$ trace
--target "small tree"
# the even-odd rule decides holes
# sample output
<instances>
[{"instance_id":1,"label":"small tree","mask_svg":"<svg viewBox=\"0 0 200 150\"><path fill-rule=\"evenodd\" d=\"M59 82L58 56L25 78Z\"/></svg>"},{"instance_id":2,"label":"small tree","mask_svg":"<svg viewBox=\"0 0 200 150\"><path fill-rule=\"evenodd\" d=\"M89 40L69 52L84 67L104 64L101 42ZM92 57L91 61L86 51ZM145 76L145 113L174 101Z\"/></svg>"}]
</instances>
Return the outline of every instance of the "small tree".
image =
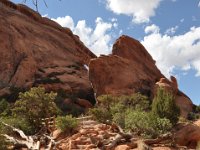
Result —
<instances>
[{"instance_id":1,"label":"small tree","mask_svg":"<svg viewBox=\"0 0 200 150\"><path fill-rule=\"evenodd\" d=\"M177 123L179 115L180 115L180 109L176 106L175 102L175 98L174 98L173 94L167 91L162 88L158 88L156 95L153 100L152 107L152 111L154 115L158 115L161 118L166 118L170 120L170 121L173 125Z\"/></svg>"},{"instance_id":2,"label":"small tree","mask_svg":"<svg viewBox=\"0 0 200 150\"><path fill-rule=\"evenodd\" d=\"M129 131L131 131L136 135L137 135L150 138L155 138L161 134L163 134L168 132L171 130L172 124L171 124L169 119L164 118L160 118L150 112L146 112L142 111L128 109L127 111L126 109L125 122L125 129Z\"/></svg>"},{"instance_id":3,"label":"small tree","mask_svg":"<svg viewBox=\"0 0 200 150\"><path fill-rule=\"evenodd\" d=\"M65 132L70 133L76 128L78 127L78 123L77 119L72 117L72 115L68 115L66 116L60 116L56 118L56 126L60 129Z\"/></svg>"},{"instance_id":4,"label":"small tree","mask_svg":"<svg viewBox=\"0 0 200 150\"><path fill-rule=\"evenodd\" d=\"M19 98L14 105L14 107L12 111L15 117L16 116L21 116L25 118L31 123L32 123L37 130L41 124L41 119L44 118L50 117L58 113L58 109L54 101L57 94L53 92L47 93L45 93L45 88L41 87L35 87L33 88L32 88L28 91L23 93L19 93Z\"/></svg>"}]
</instances>

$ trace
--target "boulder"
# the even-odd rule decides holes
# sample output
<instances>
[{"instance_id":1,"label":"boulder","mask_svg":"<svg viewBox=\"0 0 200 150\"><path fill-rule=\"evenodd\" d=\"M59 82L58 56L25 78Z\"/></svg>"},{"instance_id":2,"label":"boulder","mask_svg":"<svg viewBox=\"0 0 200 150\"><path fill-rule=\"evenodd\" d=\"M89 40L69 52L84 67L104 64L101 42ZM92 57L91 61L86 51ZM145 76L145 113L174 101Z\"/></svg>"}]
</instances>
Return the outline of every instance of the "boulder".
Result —
<instances>
[{"instance_id":1,"label":"boulder","mask_svg":"<svg viewBox=\"0 0 200 150\"><path fill-rule=\"evenodd\" d=\"M88 72L84 65L89 63L89 59L97 57L79 40L80 39L67 28L63 28L55 22L47 18L44 18L38 13L24 5L18 5L6 0L0 0L0 48L0 89L0 97L5 97L9 99L14 92L19 89L26 90L34 86L44 86L47 91L53 91L57 92L60 91L73 94L80 98L86 99L94 103L93 89L88 78ZM81 96L78 94L82 92L86 94ZM11 90L15 88L15 91Z\"/></svg>"},{"instance_id":2,"label":"boulder","mask_svg":"<svg viewBox=\"0 0 200 150\"><path fill-rule=\"evenodd\" d=\"M196 122L187 124L178 130L175 134L175 142L178 144L182 146L187 146L189 148L195 149L197 146L197 144L200 140L200 123L199 123L200 121L199 120L197 121Z\"/></svg>"},{"instance_id":3,"label":"boulder","mask_svg":"<svg viewBox=\"0 0 200 150\"><path fill-rule=\"evenodd\" d=\"M160 72L156 66L154 61L147 51L140 42L134 39L127 36L121 36L115 43L113 46L112 54L108 56L103 55L98 58L95 58L90 61L89 68L89 77L92 84L95 92L97 96L104 94L116 94L114 95L123 94L131 94L137 92L139 92L148 96L151 96L153 87L155 83L162 77L164 77Z\"/></svg>"}]
</instances>

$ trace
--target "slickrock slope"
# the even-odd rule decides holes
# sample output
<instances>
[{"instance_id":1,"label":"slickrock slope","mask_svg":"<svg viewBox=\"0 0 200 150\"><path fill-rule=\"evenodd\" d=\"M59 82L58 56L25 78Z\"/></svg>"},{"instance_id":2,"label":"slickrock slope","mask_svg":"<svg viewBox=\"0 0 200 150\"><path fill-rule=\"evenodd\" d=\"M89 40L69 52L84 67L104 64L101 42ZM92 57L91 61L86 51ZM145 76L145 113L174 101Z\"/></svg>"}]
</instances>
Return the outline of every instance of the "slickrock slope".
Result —
<instances>
[{"instance_id":1,"label":"slickrock slope","mask_svg":"<svg viewBox=\"0 0 200 150\"><path fill-rule=\"evenodd\" d=\"M123 35L117 40L113 46L112 54L108 56L102 56L98 58L92 59L89 65L89 77L92 84L95 92L97 96L104 94L111 94L115 95L130 94L138 92L142 94L146 95L152 99L155 94L155 88L159 87L163 87L167 89L170 89L176 98L176 103L180 108L182 116L186 118L188 113L192 111L193 104L189 98L183 93L178 89L178 84L176 78L172 77L170 81L164 77L156 66L154 61L151 56L140 42L127 36Z\"/></svg>"},{"instance_id":2,"label":"slickrock slope","mask_svg":"<svg viewBox=\"0 0 200 150\"><path fill-rule=\"evenodd\" d=\"M77 95L80 98L94 101L93 92L90 82L89 82L87 70L83 65L88 64L90 59L96 57L79 39L79 37L75 35L67 28L62 28L61 26L47 18L43 18L36 12L24 5L18 5L6 0L0 0L0 76L0 96L8 96L20 89L26 89L33 86L43 85L47 90L60 91Z\"/></svg>"}]
</instances>

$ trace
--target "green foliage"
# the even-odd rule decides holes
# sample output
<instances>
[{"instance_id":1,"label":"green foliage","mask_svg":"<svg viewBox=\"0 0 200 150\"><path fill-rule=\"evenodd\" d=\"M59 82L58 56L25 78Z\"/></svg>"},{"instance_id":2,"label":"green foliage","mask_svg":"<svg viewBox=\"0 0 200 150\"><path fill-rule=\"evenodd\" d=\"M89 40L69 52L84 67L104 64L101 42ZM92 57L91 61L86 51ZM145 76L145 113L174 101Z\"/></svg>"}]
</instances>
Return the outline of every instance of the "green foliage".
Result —
<instances>
[{"instance_id":1,"label":"green foliage","mask_svg":"<svg viewBox=\"0 0 200 150\"><path fill-rule=\"evenodd\" d=\"M133 94L128 96L123 95L121 96L103 95L98 97L98 102L100 102L100 106L102 106L108 109L114 104L119 103L120 103L126 107L126 109L129 108L140 110L149 110L150 108L150 106L148 98L146 96L139 94L141 93L135 93L137 94Z\"/></svg>"},{"instance_id":2,"label":"green foliage","mask_svg":"<svg viewBox=\"0 0 200 150\"><path fill-rule=\"evenodd\" d=\"M188 114L187 118L188 120L192 120L192 121L196 120L200 118L200 105L198 106L194 105L193 107L193 111Z\"/></svg>"},{"instance_id":3,"label":"green foliage","mask_svg":"<svg viewBox=\"0 0 200 150\"><path fill-rule=\"evenodd\" d=\"M97 107L99 108L93 108L89 110L89 114L92 115L94 119L102 123L109 123L107 122L112 120L112 116L110 112L106 109L101 107Z\"/></svg>"},{"instance_id":4,"label":"green foliage","mask_svg":"<svg viewBox=\"0 0 200 150\"><path fill-rule=\"evenodd\" d=\"M6 116L10 114L11 113L10 110L10 105L5 99L1 99L3 100L0 100L0 116Z\"/></svg>"},{"instance_id":5,"label":"green foliage","mask_svg":"<svg viewBox=\"0 0 200 150\"><path fill-rule=\"evenodd\" d=\"M200 113L200 105L198 106L196 106L195 111L198 113Z\"/></svg>"},{"instance_id":6,"label":"green foliage","mask_svg":"<svg viewBox=\"0 0 200 150\"><path fill-rule=\"evenodd\" d=\"M134 110L147 110L150 108L149 101L146 96L141 95L140 93L136 93L129 96L124 96L126 95L115 97L117 96L107 95L103 95L99 97L98 98L99 106L96 108L90 109L89 114L93 116L98 121L103 123L114 122L118 124L122 127L125 127L124 120L125 114L125 110L130 108Z\"/></svg>"},{"instance_id":7,"label":"green foliage","mask_svg":"<svg viewBox=\"0 0 200 150\"><path fill-rule=\"evenodd\" d=\"M28 91L23 93L19 93L19 98L14 105L14 107L12 110L14 116L20 116L25 118L29 123L33 124L36 129L40 129L39 128L41 124L41 119L44 118L50 117L57 114L59 110L54 102L55 98L57 94L52 92L48 93L45 93L45 89L42 87L35 87L33 88L32 88Z\"/></svg>"},{"instance_id":8,"label":"green foliage","mask_svg":"<svg viewBox=\"0 0 200 150\"><path fill-rule=\"evenodd\" d=\"M174 98L172 93L168 92L165 90L161 88L160 87L157 91L156 95L153 100L152 106L152 110L153 114L159 116L161 118L166 118L170 120L170 121L173 125L177 123L180 113L180 111L178 107L176 106Z\"/></svg>"},{"instance_id":9,"label":"green foliage","mask_svg":"<svg viewBox=\"0 0 200 150\"><path fill-rule=\"evenodd\" d=\"M68 115L66 116L60 116L56 118L56 126L60 129L65 132L70 133L76 128L78 127L78 123L77 119L72 117L72 115Z\"/></svg>"},{"instance_id":10,"label":"green foliage","mask_svg":"<svg viewBox=\"0 0 200 150\"><path fill-rule=\"evenodd\" d=\"M192 120L192 121L196 120L200 118L200 114L198 113L190 112L187 117L188 120Z\"/></svg>"},{"instance_id":11,"label":"green foliage","mask_svg":"<svg viewBox=\"0 0 200 150\"><path fill-rule=\"evenodd\" d=\"M35 129L33 125L34 124L32 124L26 120L26 119L19 116L17 117L9 116L11 117L6 117L0 118L1 122L3 122L14 127L19 129L23 131L25 134L30 135L35 133ZM12 134L12 130L4 125L0 123L0 133L3 134Z\"/></svg>"},{"instance_id":12,"label":"green foliage","mask_svg":"<svg viewBox=\"0 0 200 150\"><path fill-rule=\"evenodd\" d=\"M146 97L138 93L137 93L130 96L121 96L117 97L109 95L105 95L98 97L98 101L100 102L99 106L96 108L90 109L89 113L97 120L100 122L105 123L112 123L112 122L117 124L128 131L132 131L135 134L140 136L149 137L156 137L160 134L162 134L166 133L171 130L172 126L172 125L169 119L165 118L166 117L161 118L157 115L154 115L151 111L149 101Z\"/></svg>"},{"instance_id":13,"label":"green foliage","mask_svg":"<svg viewBox=\"0 0 200 150\"><path fill-rule=\"evenodd\" d=\"M125 128L126 130L130 130L135 134L140 136L154 138L158 136L159 134L163 134L167 132L171 129L172 125L168 119L164 118L160 118L156 116L151 113L145 112L144 111L132 110L131 111L130 109L126 111L125 120Z\"/></svg>"}]
</instances>

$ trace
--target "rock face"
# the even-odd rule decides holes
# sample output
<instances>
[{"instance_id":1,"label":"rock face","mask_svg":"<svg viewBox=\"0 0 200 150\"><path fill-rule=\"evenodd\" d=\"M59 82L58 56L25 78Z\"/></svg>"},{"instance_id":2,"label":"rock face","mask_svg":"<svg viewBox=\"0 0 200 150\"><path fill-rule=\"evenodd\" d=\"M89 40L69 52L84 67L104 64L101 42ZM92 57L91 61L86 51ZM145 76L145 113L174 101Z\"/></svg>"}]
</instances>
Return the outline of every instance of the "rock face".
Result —
<instances>
[{"instance_id":1,"label":"rock face","mask_svg":"<svg viewBox=\"0 0 200 150\"><path fill-rule=\"evenodd\" d=\"M89 66L89 76L97 96L103 94L131 94L137 92L139 92L148 96L152 96L152 90L155 83L162 77L164 77L160 72L156 66L155 62L143 46L138 41L127 36L121 36L116 42L113 46L112 55L106 56L102 56L98 58L92 59Z\"/></svg>"},{"instance_id":2,"label":"rock face","mask_svg":"<svg viewBox=\"0 0 200 150\"><path fill-rule=\"evenodd\" d=\"M9 98L10 95L17 90L22 89L27 89L33 86L43 85L48 90L59 91L76 95L80 98L86 99L92 102L94 101L93 92L88 76L87 69L83 66L88 64L90 59L96 57L93 53L89 51L79 39L78 36L72 34L72 32L67 28L62 28L61 26L47 18L43 18L37 13L24 5L16 5L9 1L5 0L0 0L0 54L0 96L3 97L7 96Z\"/></svg>"},{"instance_id":3,"label":"rock face","mask_svg":"<svg viewBox=\"0 0 200 150\"><path fill-rule=\"evenodd\" d=\"M175 134L175 142L180 145L183 146L187 146L189 148L195 149L197 146L198 142L200 142L200 120L197 121L193 123L190 123L186 125L185 126L180 128Z\"/></svg>"}]
</instances>

